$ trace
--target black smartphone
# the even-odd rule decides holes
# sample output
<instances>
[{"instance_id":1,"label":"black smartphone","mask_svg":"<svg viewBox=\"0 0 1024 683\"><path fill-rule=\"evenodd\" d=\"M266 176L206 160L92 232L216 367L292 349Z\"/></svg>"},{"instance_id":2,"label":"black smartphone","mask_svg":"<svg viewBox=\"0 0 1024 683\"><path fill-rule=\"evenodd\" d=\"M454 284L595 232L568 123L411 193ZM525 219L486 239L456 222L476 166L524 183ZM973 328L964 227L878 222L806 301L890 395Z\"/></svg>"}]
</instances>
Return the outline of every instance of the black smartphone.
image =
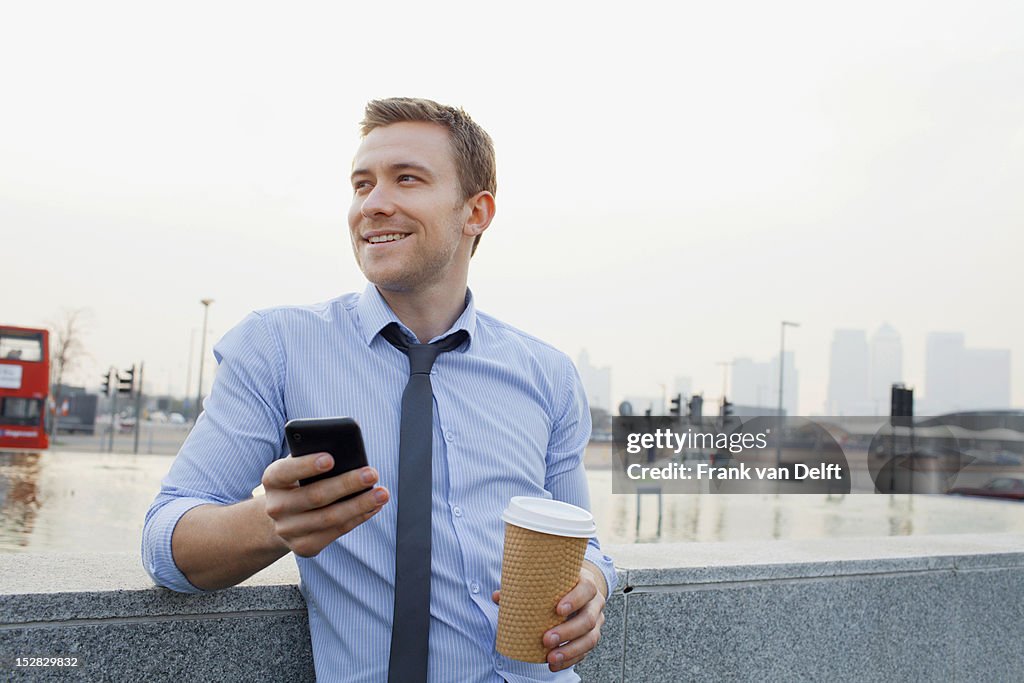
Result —
<instances>
[{"instance_id":1,"label":"black smartphone","mask_svg":"<svg viewBox=\"0 0 1024 683\"><path fill-rule=\"evenodd\" d=\"M334 460L333 469L298 482L303 486L368 465L360 428L354 419L347 417L326 418L292 419L285 424L285 434L292 456L298 456L321 452L330 453ZM373 487L368 487L363 490L344 497L338 500L347 500Z\"/></svg>"}]
</instances>

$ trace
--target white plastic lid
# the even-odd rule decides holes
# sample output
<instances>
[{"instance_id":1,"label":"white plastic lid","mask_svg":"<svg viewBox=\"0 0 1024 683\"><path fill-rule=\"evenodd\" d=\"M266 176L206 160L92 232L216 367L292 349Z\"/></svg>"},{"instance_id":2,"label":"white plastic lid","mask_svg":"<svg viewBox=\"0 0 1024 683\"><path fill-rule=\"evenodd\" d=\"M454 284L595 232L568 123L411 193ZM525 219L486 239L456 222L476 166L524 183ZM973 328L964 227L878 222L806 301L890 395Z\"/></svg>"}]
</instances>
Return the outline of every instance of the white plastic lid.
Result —
<instances>
[{"instance_id":1,"label":"white plastic lid","mask_svg":"<svg viewBox=\"0 0 1024 683\"><path fill-rule=\"evenodd\" d=\"M564 502L548 499L523 496L512 497L502 516L503 521L529 530L548 534L579 538L587 538L596 535L596 525L590 512L584 509Z\"/></svg>"}]
</instances>

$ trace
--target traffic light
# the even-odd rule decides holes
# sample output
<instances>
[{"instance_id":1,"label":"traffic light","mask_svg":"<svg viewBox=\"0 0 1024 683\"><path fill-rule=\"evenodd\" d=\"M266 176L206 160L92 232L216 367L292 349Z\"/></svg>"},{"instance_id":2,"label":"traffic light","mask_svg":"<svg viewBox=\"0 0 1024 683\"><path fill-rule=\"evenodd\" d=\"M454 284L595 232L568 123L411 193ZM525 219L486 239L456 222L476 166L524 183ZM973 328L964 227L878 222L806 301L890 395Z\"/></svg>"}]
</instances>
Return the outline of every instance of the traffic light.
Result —
<instances>
[{"instance_id":1,"label":"traffic light","mask_svg":"<svg viewBox=\"0 0 1024 683\"><path fill-rule=\"evenodd\" d=\"M103 381L102 387L100 392L102 395L109 396L111 395L110 386L111 373L109 369L105 375L102 375Z\"/></svg>"},{"instance_id":2,"label":"traffic light","mask_svg":"<svg viewBox=\"0 0 1024 683\"><path fill-rule=\"evenodd\" d=\"M893 384L891 390L891 417L913 417L913 390L905 388L904 384Z\"/></svg>"},{"instance_id":3,"label":"traffic light","mask_svg":"<svg viewBox=\"0 0 1024 683\"><path fill-rule=\"evenodd\" d=\"M134 381L135 367L133 364L132 368L125 371L124 376L119 376L119 383L118 392L124 394L131 394L134 386Z\"/></svg>"},{"instance_id":4,"label":"traffic light","mask_svg":"<svg viewBox=\"0 0 1024 683\"><path fill-rule=\"evenodd\" d=\"M688 416L691 422L699 422L702 418L702 406L703 400L702 396L698 394L693 394L687 405L688 407Z\"/></svg>"},{"instance_id":5,"label":"traffic light","mask_svg":"<svg viewBox=\"0 0 1024 683\"><path fill-rule=\"evenodd\" d=\"M722 417L726 418L730 417L733 413L733 404L723 397L722 410Z\"/></svg>"},{"instance_id":6,"label":"traffic light","mask_svg":"<svg viewBox=\"0 0 1024 683\"><path fill-rule=\"evenodd\" d=\"M681 393L671 399L671 403L670 414L676 416L681 416L681 398L682 400Z\"/></svg>"}]
</instances>

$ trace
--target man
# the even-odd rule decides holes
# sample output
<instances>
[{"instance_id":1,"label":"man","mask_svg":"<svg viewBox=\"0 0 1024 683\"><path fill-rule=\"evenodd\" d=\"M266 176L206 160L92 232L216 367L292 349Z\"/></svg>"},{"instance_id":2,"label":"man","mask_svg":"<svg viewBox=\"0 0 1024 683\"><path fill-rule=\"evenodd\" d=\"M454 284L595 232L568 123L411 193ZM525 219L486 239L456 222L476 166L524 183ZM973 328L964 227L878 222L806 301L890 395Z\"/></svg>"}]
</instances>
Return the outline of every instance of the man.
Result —
<instances>
[{"instance_id":1,"label":"man","mask_svg":"<svg viewBox=\"0 0 1024 683\"><path fill-rule=\"evenodd\" d=\"M381 681L388 679L396 585L396 525L404 494L398 484L403 391L410 377L410 361L385 336L396 323L406 344L453 338L459 346L438 356L429 374L433 401L430 490L429 661L421 675L432 681L578 681L571 667L597 644L607 595L616 582L611 562L591 540L579 582L557 607L568 620L545 635L549 664L528 664L501 657L494 648L503 536L502 509L513 495L551 497L582 506L590 505L581 456L590 435L590 414L575 370L565 354L476 310L467 282L469 260L495 213L496 178L492 140L464 112L426 100L395 98L369 103L362 129L363 139L353 163L349 227L355 258L370 284L365 291L313 306L276 308L252 314L222 339L214 351L221 368L203 413L175 461L146 519L143 544L144 566L157 583L181 591L213 590L237 584L290 551L296 554L308 610L318 680ZM282 430L288 418L352 415L362 427L370 466L300 488L297 482L332 467L329 454L287 457ZM370 485L375 487L345 502L336 501ZM266 496L251 496L261 481Z\"/></svg>"}]
</instances>

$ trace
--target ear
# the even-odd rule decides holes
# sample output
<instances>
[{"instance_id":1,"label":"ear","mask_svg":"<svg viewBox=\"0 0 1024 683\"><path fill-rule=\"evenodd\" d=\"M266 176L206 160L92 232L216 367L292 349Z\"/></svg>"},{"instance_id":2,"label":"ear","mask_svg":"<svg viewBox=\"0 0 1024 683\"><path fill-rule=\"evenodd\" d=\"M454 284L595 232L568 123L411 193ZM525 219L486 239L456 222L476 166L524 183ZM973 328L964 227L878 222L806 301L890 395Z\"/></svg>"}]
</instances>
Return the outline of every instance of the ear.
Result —
<instances>
[{"instance_id":1,"label":"ear","mask_svg":"<svg viewBox=\"0 0 1024 683\"><path fill-rule=\"evenodd\" d=\"M481 235L489 226L495 214L496 207L494 196L486 190L478 193L467 200L466 204L469 208L470 212L464 224L463 232L465 236L475 237Z\"/></svg>"}]
</instances>

